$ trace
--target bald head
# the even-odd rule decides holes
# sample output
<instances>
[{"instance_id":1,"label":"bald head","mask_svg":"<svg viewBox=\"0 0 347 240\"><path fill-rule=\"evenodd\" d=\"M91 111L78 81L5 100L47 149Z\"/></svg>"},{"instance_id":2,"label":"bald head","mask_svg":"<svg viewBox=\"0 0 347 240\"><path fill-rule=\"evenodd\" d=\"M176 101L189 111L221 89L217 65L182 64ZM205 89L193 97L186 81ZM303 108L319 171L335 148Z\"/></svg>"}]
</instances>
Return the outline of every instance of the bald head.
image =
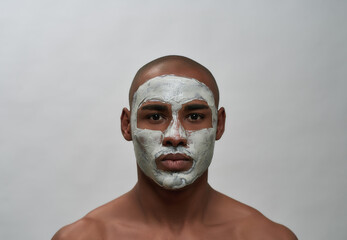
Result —
<instances>
[{"instance_id":1,"label":"bald head","mask_svg":"<svg viewBox=\"0 0 347 240\"><path fill-rule=\"evenodd\" d=\"M172 56L165 56L154 60L148 63L138 70L135 76L129 91L129 102L131 107L133 95L140 86L147 81L155 77L165 75L172 75L184 77L189 78L193 78L203 83L210 88L214 95L215 101L216 106L218 106L219 100L219 92L218 87L214 78L210 71L206 68L200 64L196 62L191 59L181 56L170 55Z\"/></svg>"}]
</instances>

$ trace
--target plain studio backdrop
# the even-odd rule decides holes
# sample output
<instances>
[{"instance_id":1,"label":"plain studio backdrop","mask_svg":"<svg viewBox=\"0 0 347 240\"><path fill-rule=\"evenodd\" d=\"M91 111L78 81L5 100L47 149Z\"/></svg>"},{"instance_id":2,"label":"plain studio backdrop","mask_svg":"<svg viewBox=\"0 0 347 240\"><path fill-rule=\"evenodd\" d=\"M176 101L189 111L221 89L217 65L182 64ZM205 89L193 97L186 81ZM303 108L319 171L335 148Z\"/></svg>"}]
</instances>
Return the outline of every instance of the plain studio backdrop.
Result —
<instances>
[{"instance_id":1,"label":"plain studio backdrop","mask_svg":"<svg viewBox=\"0 0 347 240\"><path fill-rule=\"evenodd\" d=\"M347 240L346 226L347 220L346 154L347 138L347 82L347 1L255 1L163 1L103 1L81 0L48 1L42 0L20 1L2 0L0 4L0 198L0 239L8 240L27 239L31 240L48 239L62 226L74 222L93 209L121 195L131 189L136 182L136 165L132 143L124 140L120 131L120 114L123 107L128 105L128 90L134 74L144 64L160 56L175 54L187 56L201 63L211 70L219 84L221 99L220 106L226 107L227 119L225 135L216 144L214 158L209 169L209 182L216 190L256 208L273 221L284 224L294 231L300 239Z\"/></svg>"}]
</instances>

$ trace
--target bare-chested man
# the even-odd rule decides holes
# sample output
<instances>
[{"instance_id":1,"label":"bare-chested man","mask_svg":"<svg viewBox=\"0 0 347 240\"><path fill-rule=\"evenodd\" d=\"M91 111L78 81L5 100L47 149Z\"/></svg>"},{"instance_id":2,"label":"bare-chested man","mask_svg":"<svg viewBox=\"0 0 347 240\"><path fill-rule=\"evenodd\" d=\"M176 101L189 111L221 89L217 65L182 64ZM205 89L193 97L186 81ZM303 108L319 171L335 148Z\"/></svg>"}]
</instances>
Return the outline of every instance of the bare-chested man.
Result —
<instances>
[{"instance_id":1,"label":"bare-chested man","mask_svg":"<svg viewBox=\"0 0 347 240\"><path fill-rule=\"evenodd\" d=\"M167 56L155 60L142 67L135 76L129 94L130 110L124 107L121 117L121 130L125 139L133 142L137 162L138 182L130 192L94 210L76 222L64 227L55 234L52 240L98 240L139 239L143 240L166 239L199 240L203 239L222 240L230 239L239 240L243 239L286 240L296 240L296 236L287 228L271 221L256 210L212 189L207 180L208 168L213 156L214 142L222 137L225 124L225 111L223 107L218 109L219 97L218 87L213 76L208 69L193 60L179 56Z\"/></svg>"}]
</instances>

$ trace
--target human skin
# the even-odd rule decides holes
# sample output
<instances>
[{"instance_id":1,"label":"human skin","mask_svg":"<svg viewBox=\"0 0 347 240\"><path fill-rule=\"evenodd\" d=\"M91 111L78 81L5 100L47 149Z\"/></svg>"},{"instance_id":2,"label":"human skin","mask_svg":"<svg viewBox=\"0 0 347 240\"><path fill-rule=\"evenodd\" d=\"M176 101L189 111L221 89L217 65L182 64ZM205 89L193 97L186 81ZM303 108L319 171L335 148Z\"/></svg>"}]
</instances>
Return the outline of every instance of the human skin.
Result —
<instances>
[{"instance_id":1,"label":"human skin","mask_svg":"<svg viewBox=\"0 0 347 240\"><path fill-rule=\"evenodd\" d=\"M177 189L182 188L190 184L194 181L206 171L212 159L215 140L217 121L217 109L215 106L214 96L210 89L204 84L194 79L181 77L170 75L164 75L149 80L140 86L133 97L131 120L132 137L137 163L143 172L161 186L170 189Z\"/></svg>"},{"instance_id":2,"label":"human skin","mask_svg":"<svg viewBox=\"0 0 347 240\"><path fill-rule=\"evenodd\" d=\"M246 239L287 240L297 239L289 229L268 219L256 210L216 191L208 183L208 169L192 183L182 188L174 190L163 188L145 174L138 165L138 181L132 190L120 197L94 210L76 222L64 227L55 234L52 240L57 240L140 239L200 239L229 239L242 240ZM172 75L195 79L203 83L210 88L214 95L216 106L219 100L218 88L212 76L207 69L191 60L180 56L168 56L156 60L140 69L134 80L130 90L129 99L131 105L133 95L139 87L147 81L157 76ZM121 117L121 128L123 136L128 141L132 141L131 120L131 111L124 107ZM140 117L137 121L139 127L146 129L152 129L164 131L169 123L169 119L161 124L154 123L141 117L141 112L139 112ZM218 141L223 136L225 121L225 108L220 108L217 113L218 118L215 137ZM169 136L164 144L178 145L184 143L184 139ZM197 130L210 127L212 118L207 117L199 126L195 125L193 130ZM188 124L182 124L185 128L189 128ZM197 103L193 101L189 104Z\"/></svg>"}]
</instances>

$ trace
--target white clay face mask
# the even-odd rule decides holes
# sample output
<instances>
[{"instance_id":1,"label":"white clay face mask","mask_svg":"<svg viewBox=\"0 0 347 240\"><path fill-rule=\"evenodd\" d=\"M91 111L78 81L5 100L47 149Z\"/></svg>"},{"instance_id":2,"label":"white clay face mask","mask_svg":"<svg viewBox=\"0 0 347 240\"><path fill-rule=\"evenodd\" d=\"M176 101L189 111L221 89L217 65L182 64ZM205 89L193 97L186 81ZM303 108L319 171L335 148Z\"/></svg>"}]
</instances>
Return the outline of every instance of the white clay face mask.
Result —
<instances>
[{"instance_id":1,"label":"white clay face mask","mask_svg":"<svg viewBox=\"0 0 347 240\"><path fill-rule=\"evenodd\" d=\"M217 111L212 91L203 83L193 79L171 75L165 75L150 79L138 88L133 97L131 116L131 122L132 136L137 163L143 172L161 186L168 189L178 189L191 184L206 171L210 164L212 159L217 125ZM142 129L137 127L137 113L143 103L149 102L147 101L158 101L166 104L170 104L172 113L172 121L165 131L158 130ZM206 102L211 110L212 116L212 127L195 130L185 130L178 120L178 113L183 104L190 102L194 100L201 100ZM188 170L179 172L164 171L157 168L156 159L166 154L183 154L191 158L193 161L192 167ZM163 146L163 139L178 134L187 141L186 146L179 145L177 146Z\"/></svg>"}]
</instances>

